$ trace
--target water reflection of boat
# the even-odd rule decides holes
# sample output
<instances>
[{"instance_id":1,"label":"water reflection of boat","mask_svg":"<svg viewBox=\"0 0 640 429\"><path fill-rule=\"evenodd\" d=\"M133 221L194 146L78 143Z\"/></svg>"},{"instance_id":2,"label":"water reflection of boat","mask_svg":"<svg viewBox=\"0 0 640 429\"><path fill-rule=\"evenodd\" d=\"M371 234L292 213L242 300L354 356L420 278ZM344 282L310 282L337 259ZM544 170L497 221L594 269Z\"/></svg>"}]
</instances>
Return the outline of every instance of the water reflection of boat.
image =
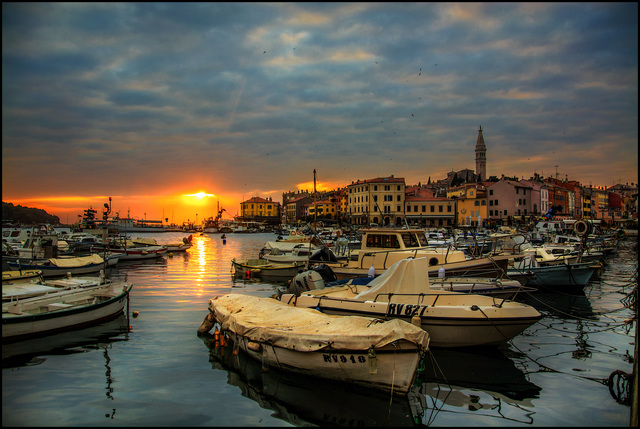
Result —
<instances>
[{"instance_id":1,"label":"water reflection of boat","mask_svg":"<svg viewBox=\"0 0 640 429\"><path fill-rule=\"evenodd\" d=\"M439 425L449 426L460 424L457 415L470 412L481 412L483 416L508 420L515 423L532 424L534 413L533 399L539 398L542 389L528 380L524 372L517 368L512 358L517 360L518 356L508 357L515 352L505 347L490 347L447 349L430 349L427 356L427 364L417 384L421 383L417 392L430 407L420 412L424 424L432 423L437 416Z\"/></svg>"},{"instance_id":2,"label":"water reflection of boat","mask_svg":"<svg viewBox=\"0 0 640 429\"><path fill-rule=\"evenodd\" d=\"M228 338L202 333L200 337L209 349L209 359L214 369L228 371L228 384L240 388L242 395L256 402L263 408L275 411L274 416L295 426L307 426L311 425L330 426L368 427L415 426L411 403L416 398L411 395L404 397L395 396L391 398L387 395L373 390L339 382L291 374L271 368L265 373L260 363L238 348L236 353L233 342Z\"/></svg>"},{"instance_id":3,"label":"water reflection of boat","mask_svg":"<svg viewBox=\"0 0 640 429\"><path fill-rule=\"evenodd\" d=\"M94 349L106 344L128 340L129 322L126 314L121 314L117 317L101 324L78 330L64 332L48 336L9 343L2 343L2 368L11 368L42 363L45 359L41 356L52 355L62 355L78 353L84 353L89 349Z\"/></svg>"},{"instance_id":4,"label":"water reflection of boat","mask_svg":"<svg viewBox=\"0 0 640 429\"><path fill-rule=\"evenodd\" d=\"M541 388L527 380L525 373L516 367L515 362L509 357L515 353L506 346L450 349L446 348L430 349L427 354L427 364L422 377L423 381L446 383L457 386L479 389L499 393L513 400L520 401L538 397Z\"/></svg>"},{"instance_id":5,"label":"water reflection of boat","mask_svg":"<svg viewBox=\"0 0 640 429\"><path fill-rule=\"evenodd\" d=\"M526 303L534 307L539 311L548 312L560 318L590 318L595 317L590 300L583 291L575 291L571 293L551 292L543 292L539 291L532 294L524 294L520 295Z\"/></svg>"}]
</instances>

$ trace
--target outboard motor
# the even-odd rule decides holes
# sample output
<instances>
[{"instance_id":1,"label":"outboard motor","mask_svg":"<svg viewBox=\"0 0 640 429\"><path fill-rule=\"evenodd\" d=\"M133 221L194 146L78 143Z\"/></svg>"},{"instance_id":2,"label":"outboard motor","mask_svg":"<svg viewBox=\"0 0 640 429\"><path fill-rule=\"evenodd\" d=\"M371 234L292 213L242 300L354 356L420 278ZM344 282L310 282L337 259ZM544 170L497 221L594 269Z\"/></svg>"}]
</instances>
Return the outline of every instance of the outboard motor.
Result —
<instances>
[{"instance_id":1,"label":"outboard motor","mask_svg":"<svg viewBox=\"0 0 640 429\"><path fill-rule=\"evenodd\" d=\"M288 292L298 296L302 293L310 290L323 289L325 286L325 282L319 272L313 270L309 270L298 274L293 279L290 284L288 288Z\"/></svg>"}]
</instances>

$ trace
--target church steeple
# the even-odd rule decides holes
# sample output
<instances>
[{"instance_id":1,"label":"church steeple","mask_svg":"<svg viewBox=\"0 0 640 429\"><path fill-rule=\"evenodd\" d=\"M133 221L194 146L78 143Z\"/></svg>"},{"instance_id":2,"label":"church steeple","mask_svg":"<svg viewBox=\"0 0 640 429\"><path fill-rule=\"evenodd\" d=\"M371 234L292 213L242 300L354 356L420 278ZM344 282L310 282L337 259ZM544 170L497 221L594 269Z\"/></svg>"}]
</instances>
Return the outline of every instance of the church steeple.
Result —
<instances>
[{"instance_id":1,"label":"church steeple","mask_svg":"<svg viewBox=\"0 0 640 429\"><path fill-rule=\"evenodd\" d=\"M476 154L476 174L482 181L487 180L486 171L486 146L484 142L481 124L478 133L477 141L475 150Z\"/></svg>"}]
</instances>

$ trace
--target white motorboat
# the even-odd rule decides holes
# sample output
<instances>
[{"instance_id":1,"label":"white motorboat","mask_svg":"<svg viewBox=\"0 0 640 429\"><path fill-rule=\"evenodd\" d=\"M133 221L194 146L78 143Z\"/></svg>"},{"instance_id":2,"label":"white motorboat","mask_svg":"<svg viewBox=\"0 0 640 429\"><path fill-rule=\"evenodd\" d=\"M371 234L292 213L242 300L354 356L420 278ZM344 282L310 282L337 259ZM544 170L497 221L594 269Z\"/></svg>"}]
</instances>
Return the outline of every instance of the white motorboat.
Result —
<instances>
[{"instance_id":1,"label":"white motorboat","mask_svg":"<svg viewBox=\"0 0 640 429\"><path fill-rule=\"evenodd\" d=\"M416 326L400 320L385 321L364 317L344 317L327 315L313 309L292 307L272 298L264 298L239 294L229 294L209 300L209 313L198 330L200 334L208 333L217 322L224 334L228 334L234 343L253 358L261 362L265 370L271 367L286 371L357 384L400 394L406 394L414 382L418 365L429 344L429 334Z\"/></svg>"},{"instance_id":2,"label":"white motorboat","mask_svg":"<svg viewBox=\"0 0 640 429\"><path fill-rule=\"evenodd\" d=\"M401 260L409 258L427 258L429 266L429 275L436 276L440 267L444 267L448 276L502 277L506 271L508 263L514 256L497 256L490 258L484 258L468 259L464 251L448 247L430 247L423 229L374 228L364 230L360 249L352 251L351 260L346 263L330 264L338 279L367 276L372 267L375 271L375 275L379 275L395 263Z\"/></svg>"},{"instance_id":3,"label":"white motorboat","mask_svg":"<svg viewBox=\"0 0 640 429\"><path fill-rule=\"evenodd\" d=\"M397 262L367 285L351 285L303 291L289 291L280 295L281 301L290 305L308 308L316 308L328 314L347 315L358 315L383 318L397 318L417 324L429 333L431 347L457 347L501 344L511 339L539 320L542 316L536 309L528 305L489 296L435 289L431 288L428 272L428 263L419 259L406 259Z\"/></svg>"}]
</instances>

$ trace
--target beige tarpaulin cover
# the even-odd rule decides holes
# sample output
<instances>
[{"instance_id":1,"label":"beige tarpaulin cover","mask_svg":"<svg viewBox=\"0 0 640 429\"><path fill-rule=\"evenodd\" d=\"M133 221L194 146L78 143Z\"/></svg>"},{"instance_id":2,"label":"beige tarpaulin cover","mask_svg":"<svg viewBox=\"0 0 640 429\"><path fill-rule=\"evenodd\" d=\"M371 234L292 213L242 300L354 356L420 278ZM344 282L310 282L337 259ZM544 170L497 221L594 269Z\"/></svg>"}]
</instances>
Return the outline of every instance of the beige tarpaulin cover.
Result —
<instances>
[{"instance_id":1,"label":"beige tarpaulin cover","mask_svg":"<svg viewBox=\"0 0 640 429\"><path fill-rule=\"evenodd\" d=\"M93 254L89 256L69 258L53 258L49 259L51 263L59 267L79 267L86 266L92 264L100 264L104 262L103 258L97 254Z\"/></svg>"},{"instance_id":2,"label":"beige tarpaulin cover","mask_svg":"<svg viewBox=\"0 0 640 429\"><path fill-rule=\"evenodd\" d=\"M395 263L379 276L368 283L369 288L354 297L355 300L375 300L376 296L380 294L400 293L403 294L414 294L427 293L431 292L428 277L428 271L429 267L427 258L418 258L414 259L404 259Z\"/></svg>"},{"instance_id":3,"label":"beige tarpaulin cover","mask_svg":"<svg viewBox=\"0 0 640 429\"><path fill-rule=\"evenodd\" d=\"M327 315L314 309L290 306L275 299L238 294L229 294L210 299L209 308L223 330L229 330L256 342L265 342L284 348L300 351L315 351L328 347L338 350L366 350L371 347L380 348L392 342L403 339L428 349L429 339L427 332L407 322L397 319L386 321L372 318L356 316L341 316Z\"/></svg>"}]
</instances>

